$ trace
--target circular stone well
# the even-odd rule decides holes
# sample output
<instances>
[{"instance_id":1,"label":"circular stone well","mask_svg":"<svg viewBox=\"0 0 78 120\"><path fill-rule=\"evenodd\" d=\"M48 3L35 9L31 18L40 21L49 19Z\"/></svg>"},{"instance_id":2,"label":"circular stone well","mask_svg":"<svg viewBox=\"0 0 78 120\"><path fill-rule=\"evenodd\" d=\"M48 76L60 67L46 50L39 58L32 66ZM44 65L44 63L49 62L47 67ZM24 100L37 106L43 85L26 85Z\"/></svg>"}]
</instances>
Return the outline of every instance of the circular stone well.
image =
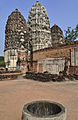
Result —
<instances>
[{"instance_id":1,"label":"circular stone well","mask_svg":"<svg viewBox=\"0 0 78 120\"><path fill-rule=\"evenodd\" d=\"M35 101L24 105L22 113L22 120L47 120L45 119L50 120L66 120L66 109L64 108L65 107L60 104L55 102L47 101Z\"/></svg>"}]
</instances>

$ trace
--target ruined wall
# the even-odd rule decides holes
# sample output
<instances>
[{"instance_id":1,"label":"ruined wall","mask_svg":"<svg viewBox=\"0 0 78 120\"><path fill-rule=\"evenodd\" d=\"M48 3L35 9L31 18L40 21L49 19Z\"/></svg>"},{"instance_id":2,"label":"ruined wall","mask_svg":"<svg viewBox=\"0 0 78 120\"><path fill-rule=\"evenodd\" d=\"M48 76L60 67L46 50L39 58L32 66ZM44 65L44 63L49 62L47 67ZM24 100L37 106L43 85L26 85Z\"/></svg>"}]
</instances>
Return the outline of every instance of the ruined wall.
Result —
<instances>
[{"instance_id":1,"label":"ruined wall","mask_svg":"<svg viewBox=\"0 0 78 120\"><path fill-rule=\"evenodd\" d=\"M47 58L42 60L41 60L37 62L37 72L41 73L46 72L48 72L52 74L59 74L60 71L64 71L65 65L65 58Z\"/></svg>"},{"instance_id":2,"label":"ruined wall","mask_svg":"<svg viewBox=\"0 0 78 120\"><path fill-rule=\"evenodd\" d=\"M19 72L19 70L23 72L23 73L27 72L27 64L28 54L26 49L20 50L22 49L16 50L18 49L9 49L4 52L5 56L5 60L6 68L8 71L14 71L18 70Z\"/></svg>"},{"instance_id":3,"label":"ruined wall","mask_svg":"<svg viewBox=\"0 0 78 120\"><path fill-rule=\"evenodd\" d=\"M76 49L72 49L71 52L71 66L78 66L78 48L74 48Z\"/></svg>"},{"instance_id":4,"label":"ruined wall","mask_svg":"<svg viewBox=\"0 0 78 120\"><path fill-rule=\"evenodd\" d=\"M74 75L78 75L78 66L71 66L68 71L69 74Z\"/></svg>"},{"instance_id":5,"label":"ruined wall","mask_svg":"<svg viewBox=\"0 0 78 120\"><path fill-rule=\"evenodd\" d=\"M22 73L26 73L27 71L27 64L28 56L28 52L25 48L25 50L21 50L21 48L18 52L18 58L17 65L17 69L21 71Z\"/></svg>"},{"instance_id":6,"label":"ruined wall","mask_svg":"<svg viewBox=\"0 0 78 120\"><path fill-rule=\"evenodd\" d=\"M4 58L6 66L6 70L7 69L11 71L12 71L16 70L18 57L17 49L9 49L5 51L4 54L5 57Z\"/></svg>"},{"instance_id":7,"label":"ruined wall","mask_svg":"<svg viewBox=\"0 0 78 120\"><path fill-rule=\"evenodd\" d=\"M70 65L74 64L72 65L74 65L78 66L78 50L77 52L78 48L78 42L75 42L77 43L73 43L68 45L63 45L56 47L45 49L39 51L35 51L33 54L33 60L37 60L37 72L41 72L40 73L47 71L50 73L55 74L59 74L60 71L64 71L65 69L66 64L66 60L69 59L69 63L71 64L69 65L67 65L67 69L69 69ZM72 55L72 51L76 51L74 52L73 53L76 55L72 56L71 53ZM71 60L74 59L75 59L75 61ZM77 72L77 67L76 70Z\"/></svg>"},{"instance_id":8,"label":"ruined wall","mask_svg":"<svg viewBox=\"0 0 78 120\"><path fill-rule=\"evenodd\" d=\"M6 71L1 71L0 74L0 81L5 80L13 80L19 78L17 77L23 74L19 71L20 72L16 71L10 71L12 72Z\"/></svg>"},{"instance_id":9,"label":"ruined wall","mask_svg":"<svg viewBox=\"0 0 78 120\"><path fill-rule=\"evenodd\" d=\"M38 63L37 62L33 62L33 72L37 72L37 65Z\"/></svg>"},{"instance_id":10,"label":"ruined wall","mask_svg":"<svg viewBox=\"0 0 78 120\"><path fill-rule=\"evenodd\" d=\"M78 48L78 42L74 43L66 45L62 45L55 47L50 48L46 48L42 50L40 50L33 52L33 60L39 60L37 61L47 58L68 58L69 57L70 59L71 54L71 50L75 48Z\"/></svg>"},{"instance_id":11,"label":"ruined wall","mask_svg":"<svg viewBox=\"0 0 78 120\"><path fill-rule=\"evenodd\" d=\"M60 71L64 71L65 65L65 58L47 58L41 61L42 65L41 68L43 71L42 72L48 71L49 73L54 74L59 74ZM40 67L40 66L39 65L39 67Z\"/></svg>"}]
</instances>

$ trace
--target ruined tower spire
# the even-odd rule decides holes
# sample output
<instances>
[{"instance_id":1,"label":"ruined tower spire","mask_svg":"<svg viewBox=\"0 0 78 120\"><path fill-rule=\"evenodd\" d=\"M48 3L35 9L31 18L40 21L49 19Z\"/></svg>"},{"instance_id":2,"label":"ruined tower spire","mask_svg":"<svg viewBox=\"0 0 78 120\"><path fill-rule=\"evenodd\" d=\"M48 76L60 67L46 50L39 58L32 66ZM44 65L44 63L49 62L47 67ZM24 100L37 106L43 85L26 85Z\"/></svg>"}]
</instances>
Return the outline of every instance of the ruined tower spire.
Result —
<instances>
[{"instance_id":1,"label":"ruined tower spire","mask_svg":"<svg viewBox=\"0 0 78 120\"><path fill-rule=\"evenodd\" d=\"M28 24L29 30L32 40L33 49L34 51L37 50L49 47L52 45L51 42L51 34L50 27L49 18L48 18L46 10L42 4L38 1L36 1L36 2L32 7L29 13L28 20Z\"/></svg>"}]
</instances>

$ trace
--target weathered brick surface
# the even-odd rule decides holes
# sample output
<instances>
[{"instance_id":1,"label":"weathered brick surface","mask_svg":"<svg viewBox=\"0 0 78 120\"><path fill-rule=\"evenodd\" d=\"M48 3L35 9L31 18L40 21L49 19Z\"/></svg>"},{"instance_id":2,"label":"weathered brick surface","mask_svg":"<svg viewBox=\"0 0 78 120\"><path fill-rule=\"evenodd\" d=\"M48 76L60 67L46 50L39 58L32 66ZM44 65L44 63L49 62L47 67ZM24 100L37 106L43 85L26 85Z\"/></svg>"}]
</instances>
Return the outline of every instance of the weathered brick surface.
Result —
<instances>
[{"instance_id":1,"label":"weathered brick surface","mask_svg":"<svg viewBox=\"0 0 78 120\"><path fill-rule=\"evenodd\" d=\"M37 62L33 62L33 72L37 72Z\"/></svg>"},{"instance_id":2,"label":"weathered brick surface","mask_svg":"<svg viewBox=\"0 0 78 120\"><path fill-rule=\"evenodd\" d=\"M69 71L69 75L70 74L78 75L78 66L71 66L69 69L68 73Z\"/></svg>"},{"instance_id":3,"label":"weathered brick surface","mask_svg":"<svg viewBox=\"0 0 78 120\"><path fill-rule=\"evenodd\" d=\"M20 51L19 53L18 51L19 64L20 69L22 73L26 73L28 71L27 68L27 64L28 54L29 53L25 52Z\"/></svg>"},{"instance_id":4,"label":"weathered brick surface","mask_svg":"<svg viewBox=\"0 0 78 120\"><path fill-rule=\"evenodd\" d=\"M42 73L43 71L43 67L42 63L39 63L39 73Z\"/></svg>"},{"instance_id":5,"label":"weathered brick surface","mask_svg":"<svg viewBox=\"0 0 78 120\"><path fill-rule=\"evenodd\" d=\"M70 44L66 45L63 45L55 47L50 48L46 48L42 50L35 51L33 54L33 60L41 60L47 58L70 58L71 54L70 53L72 49L77 48L78 48L78 42Z\"/></svg>"}]
</instances>

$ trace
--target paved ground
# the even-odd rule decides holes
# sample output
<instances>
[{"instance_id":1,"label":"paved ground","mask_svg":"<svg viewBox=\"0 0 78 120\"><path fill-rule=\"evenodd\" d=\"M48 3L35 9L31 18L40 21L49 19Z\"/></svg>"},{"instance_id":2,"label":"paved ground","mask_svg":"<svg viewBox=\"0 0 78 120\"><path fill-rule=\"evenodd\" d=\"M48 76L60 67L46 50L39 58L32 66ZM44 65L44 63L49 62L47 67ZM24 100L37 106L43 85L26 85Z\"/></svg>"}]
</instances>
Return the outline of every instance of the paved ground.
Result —
<instances>
[{"instance_id":1,"label":"paved ground","mask_svg":"<svg viewBox=\"0 0 78 120\"><path fill-rule=\"evenodd\" d=\"M24 104L35 100L49 100L58 102L63 104L67 109L67 120L78 120L78 81L72 82L59 82L61 83L55 82L56 83L51 82L43 83L35 81L29 80L15 80L13 81L0 81L0 120L21 120L22 108Z\"/></svg>"}]
</instances>

